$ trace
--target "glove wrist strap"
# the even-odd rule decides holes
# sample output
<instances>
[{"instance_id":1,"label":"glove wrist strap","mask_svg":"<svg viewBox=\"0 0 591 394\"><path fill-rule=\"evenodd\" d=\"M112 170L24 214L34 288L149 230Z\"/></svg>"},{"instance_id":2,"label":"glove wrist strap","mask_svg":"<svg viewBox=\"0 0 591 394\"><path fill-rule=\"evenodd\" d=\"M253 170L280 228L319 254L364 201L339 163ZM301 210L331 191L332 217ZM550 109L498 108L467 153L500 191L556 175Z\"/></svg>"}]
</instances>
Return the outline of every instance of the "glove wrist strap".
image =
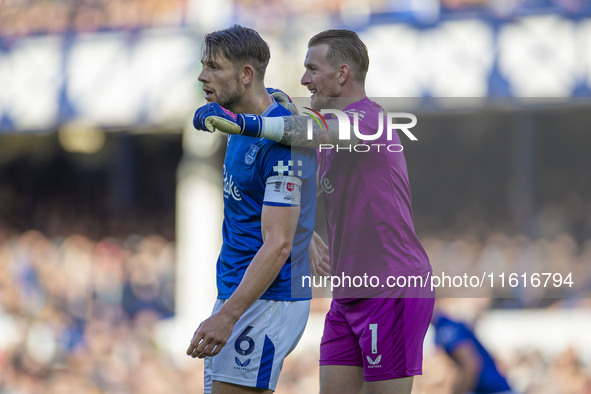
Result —
<instances>
[{"instance_id":1,"label":"glove wrist strap","mask_svg":"<svg viewBox=\"0 0 591 394\"><path fill-rule=\"evenodd\" d=\"M238 114L237 122L240 127L241 125L241 134L246 136L255 137L260 137L261 132L263 125L262 117L257 115L249 114Z\"/></svg>"},{"instance_id":2,"label":"glove wrist strap","mask_svg":"<svg viewBox=\"0 0 591 394\"><path fill-rule=\"evenodd\" d=\"M261 137L273 140L279 142L282 138L284 134L284 121L283 117L262 117L257 115L247 114L238 114L237 124L242 128L241 134L246 136L257 137Z\"/></svg>"}]
</instances>

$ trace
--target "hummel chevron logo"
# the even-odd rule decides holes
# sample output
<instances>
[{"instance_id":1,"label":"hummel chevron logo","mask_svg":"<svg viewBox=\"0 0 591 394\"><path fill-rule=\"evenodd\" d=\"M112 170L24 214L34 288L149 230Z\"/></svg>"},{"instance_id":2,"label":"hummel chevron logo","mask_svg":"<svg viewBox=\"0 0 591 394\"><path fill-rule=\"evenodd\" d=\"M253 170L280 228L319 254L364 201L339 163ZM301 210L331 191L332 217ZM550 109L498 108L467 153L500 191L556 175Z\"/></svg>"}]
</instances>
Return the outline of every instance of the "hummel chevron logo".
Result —
<instances>
[{"instance_id":1,"label":"hummel chevron logo","mask_svg":"<svg viewBox=\"0 0 591 394\"><path fill-rule=\"evenodd\" d=\"M247 359L243 364L238 357L235 357L235 360L236 364L240 367L244 367L248 366L251 360L252 359Z\"/></svg>"},{"instance_id":2,"label":"hummel chevron logo","mask_svg":"<svg viewBox=\"0 0 591 394\"><path fill-rule=\"evenodd\" d=\"M379 356L374 360L373 360L368 356L366 356L368 362L372 365L376 365L380 363L381 359L381 355L377 355Z\"/></svg>"}]
</instances>

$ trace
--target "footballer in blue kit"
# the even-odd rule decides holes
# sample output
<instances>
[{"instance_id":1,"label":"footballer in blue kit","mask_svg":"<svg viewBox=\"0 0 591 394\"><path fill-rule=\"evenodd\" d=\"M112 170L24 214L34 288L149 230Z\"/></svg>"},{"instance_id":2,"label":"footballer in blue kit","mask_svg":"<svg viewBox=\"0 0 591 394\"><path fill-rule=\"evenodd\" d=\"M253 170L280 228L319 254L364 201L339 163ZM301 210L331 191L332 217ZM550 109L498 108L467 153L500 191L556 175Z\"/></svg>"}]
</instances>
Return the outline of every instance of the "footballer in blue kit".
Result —
<instances>
[{"instance_id":1,"label":"footballer in blue kit","mask_svg":"<svg viewBox=\"0 0 591 394\"><path fill-rule=\"evenodd\" d=\"M432 322L435 329L435 341L457 364L460 368L461 379L456 386L454 393L487 394L497 393L508 394L513 393L506 379L497 368L492 357L476 337L474 333L466 324L453 320L440 312L436 312L433 317Z\"/></svg>"},{"instance_id":2,"label":"footballer in blue kit","mask_svg":"<svg viewBox=\"0 0 591 394\"><path fill-rule=\"evenodd\" d=\"M314 227L316 196L316 159L313 151L297 150L257 136L238 135L229 137L223 169L224 213L222 248L216 266L218 297L211 316L200 324L195 332L186 353L193 358L204 358L204 392L219 394L263 392L269 393L275 390L284 359L296 346L304 330L309 315L311 291L302 285L301 276L310 274L308 248ZM202 58L203 70L199 76L207 101L234 117L240 117L242 113L264 115L270 119L291 115L290 111L277 103L264 87L264 75L270 56L268 46L255 30L238 26L233 27L206 35ZM194 119L195 129L206 130L205 117L196 112Z\"/></svg>"},{"instance_id":3,"label":"footballer in blue kit","mask_svg":"<svg viewBox=\"0 0 591 394\"><path fill-rule=\"evenodd\" d=\"M223 244L217 264L217 276L218 298L223 299L229 298L240 283L247 267L263 244L260 219L263 205L276 206L300 206L299 218L293 218L297 223L291 254L275 280L260 299L292 301L312 298L310 287L301 287L301 275L309 275L309 259L307 250L314 226L316 191L315 182L316 162L314 150L297 150L264 138L237 135L229 136L223 171L224 200ZM291 116L290 112L275 101L267 110L264 116Z\"/></svg>"}]
</instances>

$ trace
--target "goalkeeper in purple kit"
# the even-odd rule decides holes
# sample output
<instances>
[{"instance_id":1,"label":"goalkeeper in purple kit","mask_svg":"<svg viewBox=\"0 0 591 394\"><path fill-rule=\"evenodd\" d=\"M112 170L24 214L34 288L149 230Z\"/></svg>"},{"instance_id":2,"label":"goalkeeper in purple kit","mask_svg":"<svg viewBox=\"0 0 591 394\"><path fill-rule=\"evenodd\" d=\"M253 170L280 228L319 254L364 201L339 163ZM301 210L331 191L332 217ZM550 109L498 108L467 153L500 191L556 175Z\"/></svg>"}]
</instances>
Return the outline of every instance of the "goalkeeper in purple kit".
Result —
<instances>
[{"instance_id":1,"label":"goalkeeper in purple kit","mask_svg":"<svg viewBox=\"0 0 591 394\"><path fill-rule=\"evenodd\" d=\"M414 230L410 188L404 154L400 151L376 150L360 153L350 150L323 149L317 152L319 185L322 189L332 276L342 277L376 277L381 284L376 287L338 287L333 290L333 300L326 318L320 349L320 390L321 394L376 393L411 393L413 377L422 373L422 345L433 311L434 296L429 287L413 286L392 289L384 285L390 276L418 278L427 282L431 271L429 260ZM358 132L348 144L401 144L396 132L388 140L385 132L376 139L376 131L385 124L383 111L379 105L367 98L364 85L369 63L367 49L356 33L346 30L328 30L314 36L309 42L301 82L311 93L311 105L314 110L333 109L345 112L351 124L358 120ZM339 119L326 118L327 130L322 122L309 122L309 116L278 117L274 118L246 115L235 118L226 115L213 103L199 109L196 114L196 127L207 130L269 138L287 145L316 148L321 144L339 146ZM311 139L308 134L310 127L312 131Z\"/></svg>"}]
</instances>

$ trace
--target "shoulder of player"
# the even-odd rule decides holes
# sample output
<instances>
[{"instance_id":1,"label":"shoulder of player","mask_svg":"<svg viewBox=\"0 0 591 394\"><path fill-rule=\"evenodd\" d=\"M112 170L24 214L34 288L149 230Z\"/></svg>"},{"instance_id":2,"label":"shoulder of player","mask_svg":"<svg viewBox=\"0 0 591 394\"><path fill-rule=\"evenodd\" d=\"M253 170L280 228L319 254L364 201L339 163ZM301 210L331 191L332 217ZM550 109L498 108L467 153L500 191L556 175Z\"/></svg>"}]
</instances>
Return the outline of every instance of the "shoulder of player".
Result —
<instances>
[{"instance_id":1,"label":"shoulder of player","mask_svg":"<svg viewBox=\"0 0 591 394\"><path fill-rule=\"evenodd\" d=\"M344 110L344 111L351 120L352 122L354 114L357 114L360 121L364 123L368 122L373 127L375 122L375 126L377 127L378 117L378 113L385 113L384 109L377 103L366 98L353 104Z\"/></svg>"},{"instance_id":2,"label":"shoulder of player","mask_svg":"<svg viewBox=\"0 0 591 394\"><path fill-rule=\"evenodd\" d=\"M345 112L351 111L356 112L360 111L369 112L375 112L384 111L380 104L372 100L367 97L362 99L349 105L344 111Z\"/></svg>"},{"instance_id":3,"label":"shoulder of player","mask_svg":"<svg viewBox=\"0 0 591 394\"><path fill-rule=\"evenodd\" d=\"M451 332L450 331L456 332L466 330L463 324L459 322L450 319L444 316L440 316L435 322L435 326L438 332Z\"/></svg>"},{"instance_id":4,"label":"shoulder of player","mask_svg":"<svg viewBox=\"0 0 591 394\"><path fill-rule=\"evenodd\" d=\"M272 117L276 117L291 116L291 112L287 109L281 105L277 103L276 107L270 111L271 112L265 116Z\"/></svg>"}]
</instances>

